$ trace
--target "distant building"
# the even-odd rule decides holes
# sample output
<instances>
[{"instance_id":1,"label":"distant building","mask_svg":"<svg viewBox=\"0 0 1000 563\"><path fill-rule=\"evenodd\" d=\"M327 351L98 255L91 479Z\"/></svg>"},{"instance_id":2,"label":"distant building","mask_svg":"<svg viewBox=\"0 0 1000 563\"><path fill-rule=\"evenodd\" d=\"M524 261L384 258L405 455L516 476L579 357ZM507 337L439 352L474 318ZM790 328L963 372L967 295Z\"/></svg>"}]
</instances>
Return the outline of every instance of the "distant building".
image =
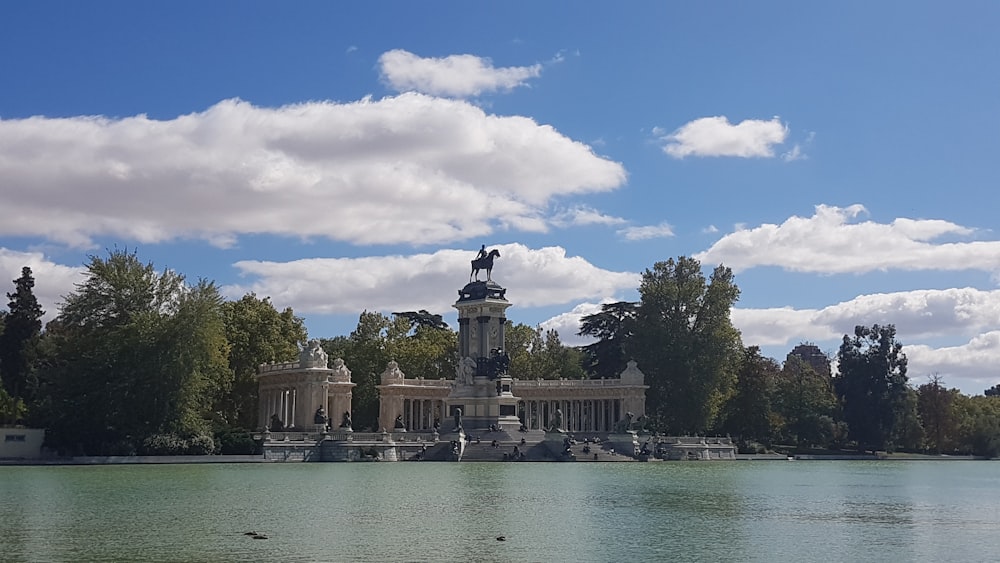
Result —
<instances>
[{"instance_id":1,"label":"distant building","mask_svg":"<svg viewBox=\"0 0 1000 563\"><path fill-rule=\"evenodd\" d=\"M818 346L810 343L802 343L795 347L786 357L786 362L795 358L810 366L818 374L829 376L831 375L831 363L826 354L822 352Z\"/></svg>"}]
</instances>

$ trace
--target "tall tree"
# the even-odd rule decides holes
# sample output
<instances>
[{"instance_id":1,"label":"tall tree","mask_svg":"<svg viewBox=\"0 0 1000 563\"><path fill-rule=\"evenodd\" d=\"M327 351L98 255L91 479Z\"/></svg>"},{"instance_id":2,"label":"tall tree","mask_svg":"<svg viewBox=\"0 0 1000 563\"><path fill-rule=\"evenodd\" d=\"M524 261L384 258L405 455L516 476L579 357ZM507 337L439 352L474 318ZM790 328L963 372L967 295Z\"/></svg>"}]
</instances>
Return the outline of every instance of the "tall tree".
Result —
<instances>
[{"instance_id":1,"label":"tall tree","mask_svg":"<svg viewBox=\"0 0 1000 563\"><path fill-rule=\"evenodd\" d=\"M725 422L723 428L726 432L739 437L742 441L755 441L767 444L771 443L773 418L771 389L781 369L776 361L761 355L759 347L751 346L744 349L736 379L735 392L727 404L725 411Z\"/></svg>"},{"instance_id":2,"label":"tall tree","mask_svg":"<svg viewBox=\"0 0 1000 563\"><path fill-rule=\"evenodd\" d=\"M582 348L584 355L584 370L594 378L615 378L624 370L629 359L626 355L626 345L632 334L638 303L621 301L602 305L600 312L582 317L578 335L596 337L597 341Z\"/></svg>"},{"instance_id":3,"label":"tall tree","mask_svg":"<svg viewBox=\"0 0 1000 563\"><path fill-rule=\"evenodd\" d=\"M721 265L714 269L709 279L705 279L698 260L686 257L656 263L644 272L639 290L641 302L636 315L634 332L627 350L647 377L650 387L647 397L647 410L660 430L676 433L702 433L714 427L720 408L730 394L743 348L739 333L731 323L730 310L740 295L731 270Z\"/></svg>"},{"instance_id":4,"label":"tall tree","mask_svg":"<svg viewBox=\"0 0 1000 563\"><path fill-rule=\"evenodd\" d=\"M42 326L41 318L45 314L33 292L35 282L30 267L24 266L20 277L14 281L15 288L13 292L6 294L9 300L8 311L3 317L3 323L0 327L0 377L6 391L16 405L21 402L30 403L33 398L36 385L34 380L36 349Z\"/></svg>"},{"instance_id":5,"label":"tall tree","mask_svg":"<svg viewBox=\"0 0 1000 563\"><path fill-rule=\"evenodd\" d=\"M782 424L782 438L801 447L809 447L819 445L827 445L835 436L836 428L834 418L836 407L836 400L829 375L818 372L815 367L798 356L790 354L777 378L774 391L775 410Z\"/></svg>"},{"instance_id":6,"label":"tall tree","mask_svg":"<svg viewBox=\"0 0 1000 563\"><path fill-rule=\"evenodd\" d=\"M955 397L959 394L957 389L948 389L942 385L940 376L934 374L928 383L919 386L917 390L919 414L925 428L928 449L933 453L940 453L953 450L955 446L955 440L956 418L954 409Z\"/></svg>"},{"instance_id":7,"label":"tall tree","mask_svg":"<svg viewBox=\"0 0 1000 563\"><path fill-rule=\"evenodd\" d=\"M67 450L97 454L118 454L135 452L147 438L160 434L175 434L182 438L208 434L209 423L232 380L227 361L228 351L221 311L222 298L214 284L204 281L188 287L181 276L168 270L158 274L151 264L141 264L135 253L116 249L106 259L91 257L84 282L65 298L65 304L49 332L53 332L51 377L52 409L51 429L53 442Z\"/></svg>"},{"instance_id":8,"label":"tall tree","mask_svg":"<svg viewBox=\"0 0 1000 563\"><path fill-rule=\"evenodd\" d=\"M258 385L255 377L259 366L266 363L294 361L298 352L298 345L306 343L307 334L303 320L295 315L291 308L287 308L280 312L273 306L268 298L260 299L253 293L248 293L239 300L227 302L221 306L226 336L230 346L228 361L234 376L232 390L224 400L222 415L230 426L248 429L259 428L263 422L257 420Z\"/></svg>"},{"instance_id":9,"label":"tall tree","mask_svg":"<svg viewBox=\"0 0 1000 563\"><path fill-rule=\"evenodd\" d=\"M378 429L379 399L377 386L380 382L379 377L387 365L393 358L388 345L388 335L394 321L377 312L364 311L360 315L356 329L349 336L347 350L343 357L352 373L352 378L356 386L353 391L352 416L355 427ZM400 326L395 330L404 332L409 328L405 319L400 319Z\"/></svg>"},{"instance_id":10,"label":"tall tree","mask_svg":"<svg viewBox=\"0 0 1000 563\"><path fill-rule=\"evenodd\" d=\"M871 327L857 326L853 338L845 334L838 353L839 374L835 382L835 388L843 406L844 418L848 425L849 437L856 442L861 449L884 449L891 444L891 439L898 426L903 424L903 414L900 409L904 406L908 380L906 375L907 359L902 350L903 346L895 339L896 331L894 325L875 325Z\"/></svg>"}]
</instances>

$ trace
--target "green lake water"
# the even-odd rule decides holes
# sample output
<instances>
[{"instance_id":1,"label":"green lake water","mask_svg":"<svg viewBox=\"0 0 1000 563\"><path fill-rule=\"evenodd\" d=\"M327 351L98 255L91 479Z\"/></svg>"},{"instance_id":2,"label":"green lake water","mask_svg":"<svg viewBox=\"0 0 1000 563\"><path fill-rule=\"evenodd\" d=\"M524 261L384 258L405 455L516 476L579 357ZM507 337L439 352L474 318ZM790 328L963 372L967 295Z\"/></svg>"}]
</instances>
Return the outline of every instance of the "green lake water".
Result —
<instances>
[{"instance_id":1,"label":"green lake water","mask_svg":"<svg viewBox=\"0 0 1000 563\"><path fill-rule=\"evenodd\" d=\"M618 463L413 463L148 465L0 467L0 561L793 561L988 561L1000 559L1000 462L963 462L740 461L736 462ZM242 534L253 529L270 538L256 541Z\"/></svg>"}]
</instances>

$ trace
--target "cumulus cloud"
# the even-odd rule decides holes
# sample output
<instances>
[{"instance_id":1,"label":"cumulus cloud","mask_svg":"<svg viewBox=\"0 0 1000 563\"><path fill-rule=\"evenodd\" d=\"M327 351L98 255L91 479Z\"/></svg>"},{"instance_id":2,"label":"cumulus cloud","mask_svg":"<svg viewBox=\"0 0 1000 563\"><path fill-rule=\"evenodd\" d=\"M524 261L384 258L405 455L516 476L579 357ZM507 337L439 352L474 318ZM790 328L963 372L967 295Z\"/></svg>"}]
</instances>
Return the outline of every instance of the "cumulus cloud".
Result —
<instances>
[{"instance_id":1,"label":"cumulus cloud","mask_svg":"<svg viewBox=\"0 0 1000 563\"><path fill-rule=\"evenodd\" d=\"M994 330L975 336L965 343L955 346L935 348L925 345L905 345L903 350L908 359L908 376L912 384L919 385L926 382L929 376L939 375L948 387L959 387L964 392L970 394L980 394L986 389L1000 382L1000 374L995 367L1000 364L1000 331Z\"/></svg>"},{"instance_id":2,"label":"cumulus cloud","mask_svg":"<svg viewBox=\"0 0 1000 563\"><path fill-rule=\"evenodd\" d=\"M247 284L224 286L225 293L235 299L249 291L269 296L278 307L293 307L297 313L356 313L362 310L391 311L417 309L445 311L450 309L456 296L441 291L441 287L454 287L457 291L468 281L463 272L471 272L470 261L475 255L466 250L443 249L433 253L359 258L319 258L282 262L242 261L235 264L243 276L254 279ZM624 290L637 288L640 274L599 269L580 257L568 256L561 246L532 249L520 244L504 244L491 247L500 250L501 257L496 260L493 275L494 279L516 294L518 307L536 307L613 296ZM485 279L485 272L481 272L480 279Z\"/></svg>"},{"instance_id":3,"label":"cumulus cloud","mask_svg":"<svg viewBox=\"0 0 1000 563\"><path fill-rule=\"evenodd\" d=\"M72 267L54 263L41 252L25 252L0 248L0 282L8 286L0 291L3 295L14 290L13 280L21 278L22 268L26 266L31 268L35 284L33 292L44 311L43 322L51 321L58 313L58 307L63 302L63 297L75 289L76 284L83 282L85 269L81 266ZM6 311L7 301L2 302L2 309Z\"/></svg>"},{"instance_id":4,"label":"cumulus cloud","mask_svg":"<svg viewBox=\"0 0 1000 563\"><path fill-rule=\"evenodd\" d=\"M508 91L516 87L525 85L527 80L541 75L542 64L518 67L494 67L490 59L467 54L455 55L439 58L424 58L404 50L396 49L382 54L379 59L381 75L386 84L399 92L415 91L433 95L462 98L498 91Z\"/></svg>"},{"instance_id":5,"label":"cumulus cloud","mask_svg":"<svg viewBox=\"0 0 1000 563\"><path fill-rule=\"evenodd\" d=\"M707 250L694 256L704 263L723 263L738 271L760 266L777 266L790 271L831 274L844 273L861 273L879 270L981 270L992 272L1000 271L1000 241L980 241L935 243L934 240L947 235L962 236L973 234L974 230L944 220L898 218L888 224L850 221L867 211L862 205L853 205L846 208L818 205L812 218L793 216L780 225L764 224L754 228L741 228L723 237Z\"/></svg>"},{"instance_id":6,"label":"cumulus cloud","mask_svg":"<svg viewBox=\"0 0 1000 563\"><path fill-rule=\"evenodd\" d=\"M327 238L357 244L430 244L481 237L498 229L546 230L545 208L552 197L616 189L626 181L622 165L597 156L590 148L526 117L490 115L469 103L412 93L378 100L365 99L354 103L314 102L265 109L236 99L223 101L205 111L159 122L142 115L127 118L85 117L0 120L0 173L4 186L4 205L0 207L0 235L33 236L81 247L92 246L92 237L108 236L146 243L182 238L205 240L221 246L232 245L245 233Z\"/></svg>"},{"instance_id":7,"label":"cumulus cloud","mask_svg":"<svg viewBox=\"0 0 1000 563\"><path fill-rule=\"evenodd\" d=\"M627 240L634 241L647 240L657 238L667 238L675 235L671 226L665 222L657 225L641 226L631 226L619 230L618 234Z\"/></svg>"},{"instance_id":8,"label":"cumulus cloud","mask_svg":"<svg viewBox=\"0 0 1000 563\"><path fill-rule=\"evenodd\" d=\"M920 290L862 295L850 300L818 309L768 308L759 309L733 308L733 323L743 332L745 343L764 345L785 345L801 340L820 340L838 339L845 334L852 334L856 325L895 324L901 337L912 339L940 338L956 335L970 335L1000 327L1000 290L986 291L968 287L937 290Z\"/></svg>"},{"instance_id":9,"label":"cumulus cloud","mask_svg":"<svg viewBox=\"0 0 1000 563\"><path fill-rule=\"evenodd\" d=\"M774 147L785 142L788 135L788 128L777 116L770 120L745 120L733 126L724 115L697 119L682 126L669 135L661 136L663 132L660 128L653 128L654 135L658 135L664 143L663 149L665 153L675 158L684 158L688 156L725 156L749 158L754 157L775 157Z\"/></svg>"},{"instance_id":10,"label":"cumulus cloud","mask_svg":"<svg viewBox=\"0 0 1000 563\"><path fill-rule=\"evenodd\" d=\"M572 310L552 317L544 321L539 325L544 331L555 330L559 333L561 342L568 346L584 346L595 341L594 337L577 335L580 329L581 319L586 316L600 312L603 303L612 303L613 299L606 299L599 303L584 302L574 306Z\"/></svg>"}]
</instances>

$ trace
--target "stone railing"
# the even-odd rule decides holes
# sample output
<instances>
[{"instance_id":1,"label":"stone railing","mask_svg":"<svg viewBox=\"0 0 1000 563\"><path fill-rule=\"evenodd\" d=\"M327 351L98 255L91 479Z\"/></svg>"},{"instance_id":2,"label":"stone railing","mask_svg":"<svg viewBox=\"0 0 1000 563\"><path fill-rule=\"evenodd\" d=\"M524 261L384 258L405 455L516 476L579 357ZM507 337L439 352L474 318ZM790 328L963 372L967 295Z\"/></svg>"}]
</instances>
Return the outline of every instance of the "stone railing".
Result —
<instances>
[{"instance_id":1,"label":"stone railing","mask_svg":"<svg viewBox=\"0 0 1000 563\"><path fill-rule=\"evenodd\" d=\"M394 380L385 385L404 386L434 387L437 388L449 388L454 382L454 380L444 379L407 378Z\"/></svg>"},{"instance_id":2,"label":"stone railing","mask_svg":"<svg viewBox=\"0 0 1000 563\"><path fill-rule=\"evenodd\" d=\"M300 368L300 363L296 361L297 362L290 362L266 364L261 364L258 368L258 374L283 371L294 370Z\"/></svg>"},{"instance_id":3,"label":"stone railing","mask_svg":"<svg viewBox=\"0 0 1000 563\"><path fill-rule=\"evenodd\" d=\"M261 433L265 440L270 441L295 441L299 442L312 441L318 441L321 437L321 433L311 432L280 431L276 432Z\"/></svg>"},{"instance_id":4,"label":"stone railing","mask_svg":"<svg viewBox=\"0 0 1000 563\"><path fill-rule=\"evenodd\" d=\"M563 387L584 388L611 387L619 387L623 385L635 385L633 384L624 384L620 378L584 379L568 379L563 378L551 380L537 379L531 380L515 379L511 382L514 388L559 388Z\"/></svg>"},{"instance_id":5,"label":"stone railing","mask_svg":"<svg viewBox=\"0 0 1000 563\"><path fill-rule=\"evenodd\" d=\"M687 436L665 436L658 439L658 443L665 444L696 445L704 444L707 445L726 445L728 446L733 444L732 439L728 437L709 437Z\"/></svg>"}]
</instances>

